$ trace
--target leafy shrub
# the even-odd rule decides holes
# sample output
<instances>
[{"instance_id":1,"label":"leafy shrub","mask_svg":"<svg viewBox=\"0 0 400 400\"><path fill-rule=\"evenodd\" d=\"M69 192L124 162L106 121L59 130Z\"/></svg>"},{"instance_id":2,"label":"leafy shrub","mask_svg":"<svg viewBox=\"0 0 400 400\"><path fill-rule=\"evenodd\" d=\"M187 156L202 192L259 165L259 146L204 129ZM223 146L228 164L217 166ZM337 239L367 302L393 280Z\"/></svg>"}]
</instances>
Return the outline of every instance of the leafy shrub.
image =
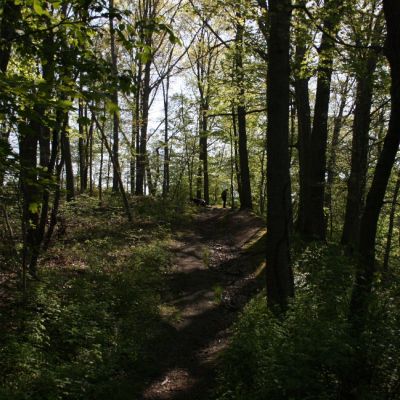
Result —
<instances>
[{"instance_id":1,"label":"leafy shrub","mask_svg":"<svg viewBox=\"0 0 400 400\"><path fill-rule=\"evenodd\" d=\"M219 378L218 399L252 400L263 399L342 399L349 395L346 389L350 387L356 399L385 399L398 398L399 375L398 370L400 356L398 296L394 297L395 286L386 291L377 287L365 331L358 335L354 335L354 328L349 312L349 301L353 279L353 269L349 260L341 254L341 249L335 246L314 245L303 253L295 266L297 289L297 297L284 317L278 318L268 311L266 299L262 295L251 302L236 324L231 345L223 356ZM357 371L367 371L367 379Z\"/></svg>"},{"instance_id":2,"label":"leafy shrub","mask_svg":"<svg viewBox=\"0 0 400 400\"><path fill-rule=\"evenodd\" d=\"M0 399L31 399L134 398L142 388L140 380L135 381L132 371L141 371L144 358L150 365L154 350L154 344L164 336L167 328L159 310L161 301L159 292L165 267L169 263L170 253L167 239L170 234L167 226L151 222L152 229L142 229L127 223L114 208L115 219L110 219L107 209L102 215L110 224L102 224L102 219L90 220L94 206L86 197L64 213L68 222L69 236L55 244L49 253L47 263L40 268L40 281L31 281L25 294L15 286L1 304L0 317ZM79 223L74 223L72 214L78 214Z\"/></svg>"}]
</instances>

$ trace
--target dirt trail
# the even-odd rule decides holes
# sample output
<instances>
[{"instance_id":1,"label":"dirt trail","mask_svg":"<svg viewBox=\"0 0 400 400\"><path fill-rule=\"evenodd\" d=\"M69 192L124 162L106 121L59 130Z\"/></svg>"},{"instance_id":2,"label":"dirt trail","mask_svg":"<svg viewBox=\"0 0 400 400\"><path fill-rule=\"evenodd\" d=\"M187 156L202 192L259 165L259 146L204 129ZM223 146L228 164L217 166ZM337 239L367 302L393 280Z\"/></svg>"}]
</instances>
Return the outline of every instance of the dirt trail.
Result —
<instances>
[{"instance_id":1,"label":"dirt trail","mask_svg":"<svg viewBox=\"0 0 400 400\"><path fill-rule=\"evenodd\" d=\"M175 256L173 262L175 271L169 283L173 297L169 305L180 310L180 318L175 325L176 332L159 355L159 376L149 383L143 394L143 399L203 400L211 398L212 391L215 386L215 369L219 352L227 345L229 329L237 314L255 292L254 268L251 264L251 254L244 254L244 245L260 236L263 232L264 226L261 220L250 213L218 208L202 209L196 217L193 232L176 240L174 247Z\"/></svg>"}]
</instances>

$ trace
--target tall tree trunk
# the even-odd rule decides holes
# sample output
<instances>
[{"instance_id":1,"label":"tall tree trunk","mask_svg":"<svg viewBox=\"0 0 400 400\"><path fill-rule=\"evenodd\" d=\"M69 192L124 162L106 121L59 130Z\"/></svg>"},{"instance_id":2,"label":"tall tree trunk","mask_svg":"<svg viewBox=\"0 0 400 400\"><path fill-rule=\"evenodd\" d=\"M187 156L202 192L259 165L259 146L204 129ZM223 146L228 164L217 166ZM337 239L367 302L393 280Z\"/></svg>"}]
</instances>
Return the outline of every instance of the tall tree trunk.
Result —
<instances>
[{"instance_id":1,"label":"tall tree trunk","mask_svg":"<svg viewBox=\"0 0 400 400\"><path fill-rule=\"evenodd\" d=\"M325 0L325 6L328 14L327 18L324 22L324 32L322 35L321 44L318 50L320 57L313 124L310 146L310 164L307 178L309 185L305 193L306 198L304 203L305 207L305 220L300 232L306 239L311 240L315 238L325 241L327 228L324 207L326 166L326 155L328 132L328 116L331 85L333 58L332 52L335 45L326 31L334 34L337 30L337 19L341 14L341 5L343 0Z\"/></svg>"},{"instance_id":2,"label":"tall tree trunk","mask_svg":"<svg viewBox=\"0 0 400 400\"><path fill-rule=\"evenodd\" d=\"M265 195L266 189L265 191L266 181L266 171L265 166L266 152L264 149L262 155L260 162L261 166L261 176L260 189L259 187L260 193L260 214L263 215L265 210Z\"/></svg>"},{"instance_id":3,"label":"tall tree trunk","mask_svg":"<svg viewBox=\"0 0 400 400\"><path fill-rule=\"evenodd\" d=\"M137 124L136 115L135 109L133 107L132 112L132 119L131 134L130 155L130 181L131 191L130 189L131 194L134 194L135 186L136 163L136 144L135 146L137 130L136 125ZM135 106L136 108L136 103Z\"/></svg>"},{"instance_id":4,"label":"tall tree trunk","mask_svg":"<svg viewBox=\"0 0 400 400\"><path fill-rule=\"evenodd\" d=\"M267 209L267 252L266 256L267 270L267 295L269 308L281 312L286 311L288 299L294 296L294 280L290 262L290 247L291 197L289 146L289 79L290 69L289 60L291 0L269 0L270 26L268 44L269 53L268 61L267 112L268 117L267 140L267 194L268 198Z\"/></svg>"},{"instance_id":5,"label":"tall tree trunk","mask_svg":"<svg viewBox=\"0 0 400 400\"><path fill-rule=\"evenodd\" d=\"M202 176L204 195L205 204L209 204L209 186L208 163L208 128L206 112L208 111L209 107L207 100L202 96L200 111L200 159L202 163Z\"/></svg>"},{"instance_id":6,"label":"tall tree trunk","mask_svg":"<svg viewBox=\"0 0 400 400\"><path fill-rule=\"evenodd\" d=\"M142 109L142 114L140 134L140 140L139 151L137 157L137 163L136 192L135 190L136 195L144 195L144 183L147 158L146 154L147 152L147 133L148 125L149 107L150 91L151 93L150 83L151 61L146 61L143 84L142 103L141 105Z\"/></svg>"},{"instance_id":7,"label":"tall tree trunk","mask_svg":"<svg viewBox=\"0 0 400 400\"><path fill-rule=\"evenodd\" d=\"M50 221L49 226L44 239L43 247L43 251L47 251L50 244L50 241L53 235L54 229L57 223L57 218L59 206L61 195L61 175L64 163L63 156L60 161L56 168L56 177L57 187L56 192L54 198L53 205L50 217Z\"/></svg>"},{"instance_id":8,"label":"tall tree trunk","mask_svg":"<svg viewBox=\"0 0 400 400\"><path fill-rule=\"evenodd\" d=\"M383 264L383 270L386 271L388 270L390 254L391 250L393 234L394 223L395 217L395 213L398 195L400 188L400 170L398 173L395 189L393 195L392 203L391 208L389 219L389 225L387 239Z\"/></svg>"},{"instance_id":9,"label":"tall tree trunk","mask_svg":"<svg viewBox=\"0 0 400 400\"><path fill-rule=\"evenodd\" d=\"M80 193L82 193L86 190L87 186L87 167L86 163L87 157L87 151L85 134L85 130L83 122L84 113L83 110L83 101L79 98L79 138L78 142L79 152L79 162L80 184Z\"/></svg>"},{"instance_id":10,"label":"tall tree trunk","mask_svg":"<svg viewBox=\"0 0 400 400\"><path fill-rule=\"evenodd\" d=\"M7 154L11 153L10 148L11 150L10 142L9 144L9 139L11 131L12 123L13 122L9 121L9 125L7 128L7 121L5 121L1 124L0 133L0 148L2 152L2 156L4 157L3 161L6 161L7 155ZM4 186L4 182L5 174L6 170L4 165L1 165L1 161L0 164L0 193Z\"/></svg>"},{"instance_id":11,"label":"tall tree trunk","mask_svg":"<svg viewBox=\"0 0 400 400\"><path fill-rule=\"evenodd\" d=\"M353 133L351 159L351 170L347 185L348 189L345 218L341 240L341 245L347 245L353 250L358 247L360 222L364 207L368 165L369 134L371 118L370 114L372 105L374 79L374 75L377 63L377 56L375 51L370 51L364 63L362 70L357 80L357 87L356 102L353 125Z\"/></svg>"},{"instance_id":12,"label":"tall tree trunk","mask_svg":"<svg viewBox=\"0 0 400 400\"><path fill-rule=\"evenodd\" d=\"M113 180L112 191L119 191L119 180L118 176L122 173L120 172L119 159L119 119L118 114L115 110L113 113L113 157L114 161ZM115 46L115 35L113 31L114 30L113 26L114 18L113 12L114 6L114 0L109 0L110 18L109 16L110 32L110 42L113 71L114 76L116 77L118 73L117 56ZM118 107L118 91L115 89L113 92L113 101Z\"/></svg>"},{"instance_id":13,"label":"tall tree trunk","mask_svg":"<svg viewBox=\"0 0 400 400\"><path fill-rule=\"evenodd\" d=\"M21 18L21 5L12 0L6 0L2 9L1 23L0 26L0 41L2 44L0 47L0 71L4 73L7 71L8 65L10 59L13 39L16 37L16 31Z\"/></svg>"},{"instance_id":14,"label":"tall tree trunk","mask_svg":"<svg viewBox=\"0 0 400 400\"><path fill-rule=\"evenodd\" d=\"M203 173L202 152L201 153L202 144L201 139L201 135L200 134L199 141L200 141L199 146L200 151L199 154L199 161L197 170L196 189L196 197L201 199L202 195Z\"/></svg>"},{"instance_id":15,"label":"tall tree trunk","mask_svg":"<svg viewBox=\"0 0 400 400\"><path fill-rule=\"evenodd\" d=\"M24 123L19 124L19 152L21 169L20 176L20 183L23 195L23 231L25 232L24 247L24 260L28 260L32 252L36 245L36 229L39 224L38 202L37 201L38 196L37 177L36 171L37 165L37 160L38 130L35 122L31 122L29 126ZM34 275L36 275L36 270L29 270ZM24 262L24 272L26 263Z\"/></svg>"},{"instance_id":16,"label":"tall tree trunk","mask_svg":"<svg viewBox=\"0 0 400 400\"><path fill-rule=\"evenodd\" d=\"M62 131L61 136L61 149L65 164L66 178L66 187L67 193L66 197L68 202L72 200L75 196L74 177L73 165L71 153L69 137L66 131Z\"/></svg>"},{"instance_id":17,"label":"tall tree trunk","mask_svg":"<svg viewBox=\"0 0 400 400\"><path fill-rule=\"evenodd\" d=\"M241 196L242 187L240 169L239 165L238 144L238 138L237 125L235 107L232 107L232 119L233 133L234 159L234 163L236 175L237 185L239 195L239 199ZM231 195L233 196L233 191L231 191Z\"/></svg>"},{"instance_id":18,"label":"tall tree trunk","mask_svg":"<svg viewBox=\"0 0 400 400\"><path fill-rule=\"evenodd\" d=\"M233 142L233 136L231 130L230 131L230 154L231 162L230 181L230 185L231 199L232 203L231 207L234 208L234 198L233 194L234 190L234 175L235 177L234 170L234 166L235 168L236 161L234 157L233 148L234 147Z\"/></svg>"},{"instance_id":19,"label":"tall tree trunk","mask_svg":"<svg viewBox=\"0 0 400 400\"><path fill-rule=\"evenodd\" d=\"M136 175L138 168L138 156L137 152L139 151L140 124L141 119L140 116L141 94L142 76L142 64L141 60L139 60L137 76L137 90L135 96L134 107L132 111L132 130L131 153L131 194L134 194L136 189Z\"/></svg>"},{"instance_id":20,"label":"tall tree trunk","mask_svg":"<svg viewBox=\"0 0 400 400\"><path fill-rule=\"evenodd\" d=\"M93 195L93 132L94 124L93 115L92 113L91 123L89 131L89 175L90 193L91 198Z\"/></svg>"},{"instance_id":21,"label":"tall tree trunk","mask_svg":"<svg viewBox=\"0 0 400 400\"><path fill-rule=\"evenodd\" d=\"M156 194L156 189L155 182L153 182L153 179L151 170L150 166L149 153L146 158L146 171L147 183L149 191L149 194L155 196Z\"/></svg>"},{"instance_id":22,"label":"tall tree trunk","mask_svg":"<svg viewBox=\"0 0 400 400\"><path fill-rule=\"evenodd\" d=\"M102 183L103 177L103 170L104 152L104 145L103 141L101 141L100 156L99 178L98 182L99 190L99 197L100 205L102 202L102 187L103 181ZM104 123L103 121L103 125L104 127Z\"/></svg>"},{"instance_id":23,"label":"tall tree trunk","mask_svg":"<svg viewBox=\"0 0 400 400\"><path fill-rule=\"evenodd\" d=\"M244 86L243 55L243 39L244 27L243 22L239 22L236 25L235 50L236 73L238 96L238 105L237 109L238 123L238 137L241 183L240 200L241 204L240 209L252 209L251 187L248 157L246 122L245 91ZM243 18L238 12L236 16L239 21Z\"/></svg>"},{"instance_id":24,"label":"tall tree trunk","mask_svg":"<svg viewBox=\"0 0 400 400\"><path fill-rule=\"evenodd\" d=\"M162 197L165 198L168 196L169 190L169 95L170 79L169 74L166 79L166 83L162 82L164 101L164 161L163 174Z\"/></svg>"},{"instance_id":25,"label":"tall tree trunk","mask_svg":"<svg viewBox=\"0 0 400 400\"><path fill-rule=\"evenodd\" d=\"M307 194L309 190L309 183L308 179L310 167L311 126L311 114L309 98L309 85L308 87L309 77L302 77L302 65L305 60L306 48L305 46L296 46L296 58L295 69L298 76L295 81L295 92L297 108L298 124L298 144L299 166L299 184L300 188L299 193L299 207L296 224L296 230L299 232L305 232L306 214L306 208Z\"/></svg>"},{"instance_id":26,"label":"tall tree trunk","mask_svg":"<svg viewBox=\"0 0 400 400\"><path fill-rule=\"evenodd\" d=\"M348 77L343 85L339 108L338 112L334 119L334 123L331 146L329 159L328 164L327 181L327 185L325 195L325 207L329 213L327 217L329 217L330 233L331 240L333 235L333 222L332 199L332 188L334 180L336 164L337 154L337 147L339 143L340 132L343 124L343 117L344 109L346 105L346 100L348 93Z\"/></svg>"}]
</instances>

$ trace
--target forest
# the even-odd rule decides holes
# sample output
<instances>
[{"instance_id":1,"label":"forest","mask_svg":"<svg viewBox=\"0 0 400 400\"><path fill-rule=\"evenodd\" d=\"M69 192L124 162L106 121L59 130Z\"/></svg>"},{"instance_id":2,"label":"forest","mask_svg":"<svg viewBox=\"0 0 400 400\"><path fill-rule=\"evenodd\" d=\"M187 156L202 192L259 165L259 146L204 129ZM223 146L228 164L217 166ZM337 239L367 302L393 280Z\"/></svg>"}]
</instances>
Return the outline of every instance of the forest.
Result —
<instances>
[{"instance_id":1,"label":"forest","mask_svg":"<svg viewBox=\"0 0 400 400\"><path fill-rule=\"evenodd\" d=\"M156 373L157 351L180 317L172 305L168 284L174 275L174 241L207 220L207 214L226 222L232 214L257 216L267 230L254 254L262 253L261 262L254 261L258 287L239 310L229 331L229 344L219 353L209 390L198 397L158 397L173 399L400 399L400 263L400 157L400 1L393 0L0 0L0 399L143 399L145 383ZM202 244L203 263L208 269L213 250ZM208 207L194 207L191 198L204 199ZM222 207L221 191L228 190L227 209ZM235 234L235 226L224 226L225 232Z\"/></svg>"}]
</instances>

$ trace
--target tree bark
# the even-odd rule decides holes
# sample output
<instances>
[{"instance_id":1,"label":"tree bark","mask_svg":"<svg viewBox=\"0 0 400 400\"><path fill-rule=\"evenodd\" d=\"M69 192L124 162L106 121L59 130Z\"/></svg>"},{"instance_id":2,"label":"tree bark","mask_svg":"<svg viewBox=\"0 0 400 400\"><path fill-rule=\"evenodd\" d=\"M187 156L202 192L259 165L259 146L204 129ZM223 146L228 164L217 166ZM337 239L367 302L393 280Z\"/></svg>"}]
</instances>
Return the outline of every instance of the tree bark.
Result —
<instances>
[{"instance_id":1,"label":"tree bark","mask_svg":"<svg viewBox=\"0 0 400 400\"><path fill-rule=\"evenodd\" d=\"M204 195L205 204L209 204L209 187L208 164L208 144L207 146L208 138L208 127L206 113L209 107L206 99L202 96L200 111L200 137L199 141L200 149L200 160L202 163L202 176Z\"/></svg>"},{"instance_id":2,"label":"tree bark","mask_svg":"<svg viewBox=\"0 0 400 400\"><path fill-rule=\"evenodd\" d=\"M1 72L5 73L7 71L8 65L10 59L12 47L12 41L18 28L18 24L21 17L21 5L17 5L15 1L11 0L5 2L2 11L2 15L0 27L0 41L2 42L2 46L0 48L0 68Z\"/></svg>"},{"instance_id":3,"label":"tree bark","mask_svg":"<svg viewBox=\"0 0 400 400\"><path fill-rule=\"evenodd\" d=\"M298 75L294 85L296 98L298 121L298 143L299 165L299 184L300 188L299 193L299 209L296 224L296 230L303 233L305 230L306 216L306 203L308 194L309 186L310 155L311 137L311 114L309 98L309 87L308 85L309 79L301 76L301 70L302 64L305 59L306 50L306 46L296 46L296 59L295 68Z\"/></svg>"},{"instance_id":4,"label":"tree bark","mask_svg":"<svg viewBox=\"0 0 400 400\"><path fill-rule=\"evenodd\" d=\"M238 148L238 138L237 125L235 107L232 107L232 119L233 135L234 157L234 164L236 176L237 184L237 188L239 195L239 199L241 196L242 187L240 169L238 159L239 161ZM232 189L231 194L233 197L233 191Z\"/></svg>"},{"instance_id":5,"label":"tree bark","mask_svg":"<svg viewBox=\"0 0 400 400\"><path fill-rule=\"evenodd\" d=\"M341 96L339 108L338 112L334 119L334 123L331 146L329 159L328 163L327 180L327 185L325 193L325 207L329 213L326 218L329 218L330 232L330 236L332 240L333 234L333 221L332 198L332 188L334 181L335 172L337 155L337 149L339 142L340 133L343 123L343 117L344 109L346 105L346 100L348 93L348 77L343 84L341 92Z\"/></svg>"},{"instance_id":6,"label":"tree bark","mask_svg":"<svg viewBox=\"0 0 400 400\"><path fill-rule=\"evenodd\" d=\"M169 113L169 96L170 78L168 74L166 81L165 86L163 82L164 109L164 158L163 177L162 196L164 199L167 198L169 191L169 117L168 119Z\"/></svg>"},{"instance_id":7,"label":"tree bark","mask_svg":"<svg viewBox=\"0 0 400 400\"><path fill-rule=\"evenodd\" d=\"M394 223L395 217L395 213L398 195L400 188L400 170L397 177L397 179L395 189L393 195L392 203L389 218L389 225L387 239L383 264L383 270L387 272L389 265L389 261L392 243Z\"/></svg>"},{"instance_id":8,"label":"tree bark","mask_svg":"<svg viewBox=\"0 0 400 400\"><path fill-rule=\"evenodd\" d=\"M267 194L268 198L267 209L267 290L268 306L278 312L284 312L287 307L288 299L294 296L294 283L293 274L290 262L290 249L291 196L289 148L289 82L290 68L289 61L291 0L269 0L270 25L268 45L269 53L267 96L267 110L268 117L267 140Z\"/></svg>"},{"instance_id":9,"label":"tree bark","mask_svg":"<svg viewBox=\"0 0 400 400\"><path fill-rule=\"evenodd\" d=\"M240 209L253 209L252 203L251 188L248 156L246 122L245 91L244 86L243 55L243 39L244 27L243 23L239 22L236 24L235 51L236 75L236 81L238 93L238 103L237 112L238 122L238 138L239 156L241 180L240 201L241 204ZM240 22L242 18L239 12L235 15Z\"/></svg>"},{"instance_id":10,"label":"tree bark","mask_svg":"<svg viewBox=\"0 0 400 400\"><path fill-rule=\"evenodd\" d=\"M113 180L112 191L119 191L119 180L118 175L120 175L119 156L119 119L117 111L113 111L113 157L114 161ZM114 15L113 17L114 0L109 0L110 18L109 16L110 32L110 42L113 73L116 78L118 71L117 60L117 56L115 46L115 36L113 30L114 29L113 25ZM113 92L113 101L118 107L118 91L115 89Z\"/></svg>"},{"instance_id":11,"label":"tree bark","mask_svg":"<svg viewBox=\"0 0 400 400\"><path fill-rule=\"evenodd\" d=\"M71 154L70 143L68 135L66 131L62 131L61 136L61 149L65 164L66 176L66 187L67 193L66 198L68 202L72 200L75 196L74 177L73 164Z\"/></svg>"},{"instance_id":12,"label":"tree bark","mask_svg":"<svg viewBox=\"0 0 400 400\"><path fill-rule=\"evenodd\" d=\"M144 195L144 184L146 165L147 141L148 118L149 114L149 101L151 89L150 84L151 60L147 61L145 66L143 86L142 101L141 107L142 109L142 116L141 121L140 138L139 151L137 156L136 187L135 195Z\"/></svg>"},{"instance_id":13,"label":"tree bark","mask_svg":"<svg viewBox=\"0 0 400 400\"><path fill-rule=\"evenodd\" d=\"M24 260L27 261L30 257L33 250L36 246L36 229L39 224L38 202L37 171L37 149L38 141L37 126L35 126L35 122L31 122L29 126L24 123L19 124L19 152L21 169L20 176L20 183L23 195L23 216L22 221L25 234L24 247ZM36 275L36 270L29 269L32 275ZM32 206L36 203L36 207Z\"/></svg>"},{"instance_id":14,"label":"tree bark","mask_svg":"<svg viewBox=\"0 0 400 400\"><path fill-rule=\"evenodd\" d=\"M333 60L333 54L334 44L328 33L333 34L337 31L337 19L341 14L341 10L342 0L325 0L325 6L328 13L326 20L324 22L324 32L322 35L321 44L318 50L320 56L313 124L310 145L310 161L307 179L308 183L304 194L306 199L301 203L304 207L304 223L302 224L300 232L306 240L325 240L327 227L324 209L326 170L326 156L328 132L328 116Z\"/></svg>"},{"instance_id":15,"label":"tree bark","mask_svg":"<svg viewBox=\"0 0 400 400\"><path fill-rule=\"evenodd\" d=\"M360 220L363 212L365 200L365 195L368 167L369 130L370 130L372 100L373 96L374 74L377 63L377 56L374 51L370 51L364 63L364 68L362 68L362 73L358 76L357 85L356 104L353 125L353 132L351 166L351 170L347 185L348 189L345 218L341 240L341 245L347 245L353 250L358 247L360 224Z\"/></svg>"}]
</instances>

